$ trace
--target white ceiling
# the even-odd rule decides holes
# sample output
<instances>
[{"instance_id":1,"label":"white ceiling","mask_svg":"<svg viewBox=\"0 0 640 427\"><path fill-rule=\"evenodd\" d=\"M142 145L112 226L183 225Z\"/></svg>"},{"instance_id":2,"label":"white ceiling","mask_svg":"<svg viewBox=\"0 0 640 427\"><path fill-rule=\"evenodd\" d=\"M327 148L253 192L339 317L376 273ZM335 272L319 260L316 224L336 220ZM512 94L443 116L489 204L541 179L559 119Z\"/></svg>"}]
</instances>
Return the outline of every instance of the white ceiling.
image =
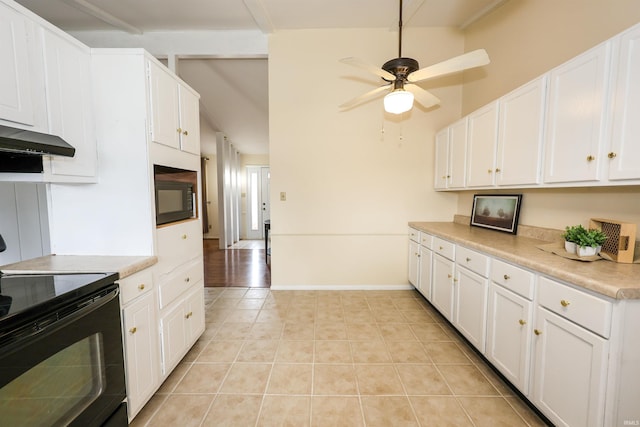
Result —
<instances>
[{"instance_id":1,"label":"white ceiling","mask_svg":"<svg viewBox=\"0 0 640 427\"><path fill-rule=\"evenodd\" d=\"M125 0L18 0L16 1L66 32L105 31L123 33L106 38L121 40L123 36L142 37L148 32L171 31L258 31L264 34L285 29L318 28L397 28L399 2L394 0ZM258 54L249 60L245 52L215 57L182 55L189 59L180 59L177 69L180 76L201 94L201 118L204 125L225 133L242 154L268 154L268 92L267 59ZM403 25L416 27L439 26L464 27L474 20L501 5L507 0L404 0ZM203 151L213 153L212 145L205 145ZM95 48L88 39L84 42ZM179 58L182 52L174 52ZM106 42L98 44L103 48Z\"/></svg>"}]
</instances>

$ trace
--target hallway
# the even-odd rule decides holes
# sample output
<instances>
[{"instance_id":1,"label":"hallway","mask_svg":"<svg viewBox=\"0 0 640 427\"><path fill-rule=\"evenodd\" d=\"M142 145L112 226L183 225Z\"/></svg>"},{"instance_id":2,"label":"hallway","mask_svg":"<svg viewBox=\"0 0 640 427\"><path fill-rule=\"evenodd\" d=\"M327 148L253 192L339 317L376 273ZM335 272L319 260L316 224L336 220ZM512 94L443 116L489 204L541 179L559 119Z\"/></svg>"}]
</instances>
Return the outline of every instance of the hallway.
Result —
<instances>
[{"instance_id":1,"label":"hallway","mask_svg":"<svg viewBox=\"0 0 640 427\"><path fill-rule=\"evenodd\" d=\"M219 242L217 239L203 239L205 287L231 287L254 288L270 288L270 268L265 259L264 240L243 240L226 250L218 249Z\"/></svg>"}]
</instances>

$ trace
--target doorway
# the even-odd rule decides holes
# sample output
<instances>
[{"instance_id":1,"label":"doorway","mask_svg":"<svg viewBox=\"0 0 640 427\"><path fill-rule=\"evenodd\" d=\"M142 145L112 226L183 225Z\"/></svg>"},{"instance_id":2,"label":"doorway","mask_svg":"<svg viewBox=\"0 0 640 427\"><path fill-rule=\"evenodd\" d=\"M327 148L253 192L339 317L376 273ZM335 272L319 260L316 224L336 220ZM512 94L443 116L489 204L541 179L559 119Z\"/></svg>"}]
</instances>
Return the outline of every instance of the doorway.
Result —
<instances>
[{"instance_id":1,"label":"doorway","mask_svg":"<svg viewBox=\"0 0 640 427\"><path fill-rule=\"evenodd\" d=\"M270 174L269 167L265 166L247 166L247 179L246 183L247 187L247 213L246 236L246 240L256 240L264 238L264 221L270 219L270 200L269 196L270 186Z\"/></svg>"}]
</instances>

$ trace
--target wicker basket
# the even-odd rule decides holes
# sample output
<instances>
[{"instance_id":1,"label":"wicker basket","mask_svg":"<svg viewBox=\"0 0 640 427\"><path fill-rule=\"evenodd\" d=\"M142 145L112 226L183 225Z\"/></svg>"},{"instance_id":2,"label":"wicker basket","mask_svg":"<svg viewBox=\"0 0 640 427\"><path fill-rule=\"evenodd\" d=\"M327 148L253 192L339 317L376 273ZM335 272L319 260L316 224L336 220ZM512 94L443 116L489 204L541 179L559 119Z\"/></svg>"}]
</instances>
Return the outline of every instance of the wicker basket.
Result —
<instances>
[{"instance_id":1,"label":"wicker basket","mask_svg":"<svg viewBox=\"0 0 640 427\"><path fill-rule=\"evenodd\" d=\"M589 228L600 230L607 235L607 239L602 247L602 253L607 255L614 261L622 263L632 263L634 259L634 253L636 234L636 224L626 223L608 219L591 218Z\"/></svg>"}]
</instances>

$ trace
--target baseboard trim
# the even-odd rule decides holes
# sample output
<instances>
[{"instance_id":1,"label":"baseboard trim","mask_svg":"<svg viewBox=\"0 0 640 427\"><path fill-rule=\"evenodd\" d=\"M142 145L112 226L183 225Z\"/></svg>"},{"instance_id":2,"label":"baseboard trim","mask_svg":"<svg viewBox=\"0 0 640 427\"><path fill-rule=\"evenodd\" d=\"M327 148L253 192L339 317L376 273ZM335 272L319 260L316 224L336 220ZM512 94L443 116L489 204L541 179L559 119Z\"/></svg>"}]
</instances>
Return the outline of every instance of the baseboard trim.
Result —
<instances>
[{"instance_id":1,"label":"baseboard trim","mask_svg":"<svg viewBox=\"0 0 640 427\"><path fill-rule=\"evenodd\" d=\"M270 288L272 290L311 290L344 291L351 291L355 290L360 291L401 290L411 290L416 289L411 285L407 284L385 285L375 285L371 284L367 285L366 284L360 285L340 285L336 284L322 285L278 285L272 284Z\"/></svg>"}]
</instances>

